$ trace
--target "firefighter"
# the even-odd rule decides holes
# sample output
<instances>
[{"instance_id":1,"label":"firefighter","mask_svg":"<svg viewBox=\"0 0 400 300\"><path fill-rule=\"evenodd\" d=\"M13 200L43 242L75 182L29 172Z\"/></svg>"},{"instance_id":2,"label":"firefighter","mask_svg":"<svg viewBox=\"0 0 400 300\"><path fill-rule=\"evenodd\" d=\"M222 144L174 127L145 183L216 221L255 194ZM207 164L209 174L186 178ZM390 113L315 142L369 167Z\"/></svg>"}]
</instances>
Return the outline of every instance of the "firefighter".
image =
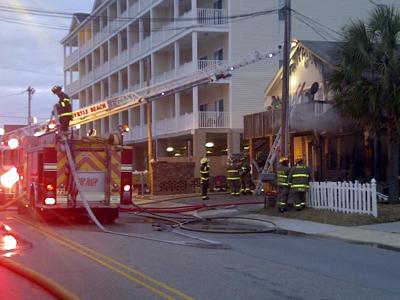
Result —
<instances>
[{"instance_id":1,"label":"firefighter","mask_svg":"<svg viewBox=\"0 0 400 300\"><path fill-rule=\"evenodd\" d=\"M246 194L251 194L251 190L250 188L251 182L251 178L250 167L248 163L247 162L247 155L246 157L245 155L241 157L240 174L241 187L240 192L245 195Z\"/></svg>"},{"instance_id":2,"label":"firefighter","mask_svg":"<svg viewBox=\"0 0 400 300\"><path fill-rule=\"evenodd\" d=\"M289 173L290 193L289 197L293 200L294 205L295 209L299 211L305 207L305 201L306 193L309 188L309 184L311 173L310 167L304 165L303 157L296 158L296 165L291 168Z\"/></svg>"},{"instance_id":3,"label":"firefighter","mask_svg":"<svg viewBox=\"0 0 400 300\"><path fill-rule=\"evenodd\" d=\"M240 176L239 174L240 166L238 161L236 155L234 155L229 159L228 163L228 167L227 170L228 174L227 179L229 183L231 194L231 195L235 196L239 196L240 194Z\"/></svg>"},{"instance_id":4,"label":"firefighter","mask_svg":"<svg viewBox=\"0 0 400 300\"><path fill-rule=\"evenodd\" d=\"M69 125L70 121L71 121L73 116L72 109L72 104L71 100L68 95L65 94L62 90L61 86L55 85L51 90L54 94L58 96L59 100L57 104L56 105L56 112L58 117L58 121L61 125L60 129L63 134L68 133ZM54 111L53 114L54 116Z\"/></svg>"},{"instance_id":5,"label":"firefighter","mask_svg":"<svg viewBox=\"0 0 400 300\"><path fill-rule=\"evenodd\" d=\"M201 192L202 200L208 200L209 198L207 194L208 193L209 183L209 176L210 170L209 161L207 157L203 157L200 161L201 166L200 167L200 176Z\"/></svg>"},{"instance_id":6,"label":"firefighter","mask_svg":"<svg viewBox=\"0 0 400 300\"><path fill-rule=\"evenodd\" d=\"M277 200L279 212L283 212L287 210L287 205L289 194L290 189L289 182L289 174L290 172L289 161L288 157L281 157L278 164L277 169L276 183L278 190L277 196Z\"/></svg>"}]
</instances>

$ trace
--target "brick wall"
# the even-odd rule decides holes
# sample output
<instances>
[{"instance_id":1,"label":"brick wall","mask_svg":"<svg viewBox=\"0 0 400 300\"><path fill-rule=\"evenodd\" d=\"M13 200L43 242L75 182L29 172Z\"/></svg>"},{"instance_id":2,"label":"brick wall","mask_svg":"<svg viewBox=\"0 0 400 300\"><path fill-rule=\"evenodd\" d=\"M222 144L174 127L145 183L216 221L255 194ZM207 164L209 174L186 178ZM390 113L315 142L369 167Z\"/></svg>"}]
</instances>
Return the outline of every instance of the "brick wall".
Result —
<instances>
[{"instance_id":1,"label":"brick wall","mask_svg":"<svg viewBox=\"0 0 400 300\"><path fill-rule=\"evenodd\" d=\"M152 190L154 195L160 195L181 194L194 193L194 177L193 179L194 169L195 165L194 162L176 162L178 163L164 162L160 161L153 164L154 176L154 186Z\"/></svg>"}]
</instances>

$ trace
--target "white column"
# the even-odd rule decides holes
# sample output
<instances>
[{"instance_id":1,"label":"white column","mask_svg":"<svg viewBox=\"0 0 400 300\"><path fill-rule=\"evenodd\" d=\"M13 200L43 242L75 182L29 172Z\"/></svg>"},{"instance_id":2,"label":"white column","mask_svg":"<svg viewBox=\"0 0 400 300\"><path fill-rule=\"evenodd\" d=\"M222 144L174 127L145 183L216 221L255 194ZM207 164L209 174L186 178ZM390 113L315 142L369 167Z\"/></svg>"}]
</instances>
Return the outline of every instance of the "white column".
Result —
<instances>
[{"instance_id":1,"label":"white column","mask_svg":"<svg viewBox=\"0 0 400 300\"><path fill-rule=\"evenodd\" d=\"M193 98L192 102L193 104L193 126L194 128L198 128L199 126L199 120L198 122L199 114L199 110L198 93L198 88L197 86L192 88Z\"/></svg>"},{"instance_id":2,"label":"white column","mask_svg":"<svg viewBox=\"0 0 400 300\"><path fill-rule=\"evenodd\" d=\"M144 69L144 62L145 61L141 60L139 62L139 75L140 87L145 86Z\"/></svg>"},{"instance_id":3,"label":"white column","mask_svg":"<svg viewBox=\"0 0 400 300\"><path fill-rule=\"evenodd\" d=\"M179 16L179 0L175 0L173 1L174 9L174 19L176 20Z\"/></svg>"},{"instance_id":4,"label":"white column","mask_svg":"<svg viewBox=\"0 0 400 300\"><path fill-rule=\"evenodd\" d=\"M196 71L198 67L198 45L197 32L193 32L192 35L192 57L193 67L193 71Z\"/></svg>"},{"instance_id":5,"label":"white column","mask_svg":"<svg viewBox=\"0 0 400 300\"><path fill-rule=\"evenodd\" d=\"M174 44L174 61L175 75L177 75L177 72L180 65L180 46L178 41L177 40Z\"/></svg>"},{"instance_id":6,"label":"white column","mask_svg":"<svg viewBox=\"0 0 400 300\"><path fill-rule=\"evenodd\" d=\"M144 35L143 28L144 28L143 24L143 20L141 19L139 19L139 36L140 50L141 48L141 47Z\"/></svg>"},{"instance_id":7,"label":"white column","mask_svg":"<svg viewBox=\"0 0 400 300\"><path fill-rule=\"evenodd\" d=\"M177 130L179 125L180 111L180 93L177 93L173 96L175 96L175 101L174 105L175 113L175 130Z\"/></svg>"},{"instance_id":8,"label":"white column","mask_svg":"<svg viewBox=\"0 0 400 300\"><path fill-rule=\"evenodd\" d=\"M191 0L191 3L192 15L195 20L197 17L197 0Z\"/></svg>"}]
</instances>

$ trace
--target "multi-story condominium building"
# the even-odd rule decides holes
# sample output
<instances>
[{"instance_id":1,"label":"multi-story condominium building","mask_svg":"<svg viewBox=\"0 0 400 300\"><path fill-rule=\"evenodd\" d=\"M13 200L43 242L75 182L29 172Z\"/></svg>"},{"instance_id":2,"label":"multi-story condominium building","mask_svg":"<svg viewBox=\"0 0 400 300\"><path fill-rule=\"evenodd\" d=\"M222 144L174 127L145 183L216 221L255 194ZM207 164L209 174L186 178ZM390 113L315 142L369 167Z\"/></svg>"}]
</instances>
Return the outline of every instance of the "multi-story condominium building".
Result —
<instances>
[{"instance_id":1,"label":"multi-story condominium building","mask_svg":"<svg viewBox=\"0 0 400 300\"><path fill-rule=\"evenodd\" d=\"M90 14L76 14L69 33L62 41L64 48L65 91L83 107L103 100L108 97L125 93L205 68L212 68L226 61L235 60L257 49L277 50L283 39L283 26L277 15L278 1L265 0L96 0ZM156 159L166 158L180 160L184 157L191 157L196 162L207 153L213 160L212 176L223 174L227 154L240 152L242 146L243 116L258 111L264 107L264 90L267 82L271 80L278 67L278 59L271 59L235 70L232 77L210 84L194 87L152 102L152 125ZM306 16L315 18L334 30L338 30L352 17L365 16L373 1L361 0L308 0L304 1L293 1L293 37L304 39L331 39L333 33L329 36ZM125 143L134 145L136 149L136 163L138 169L145 168L147 143L146 109L142 106L81 126L81 135L93 127L99 133L113 132L119 123L128 124L131 130L124 138ZM205 147L206 142L213 142L213 147Z\"/></svg>"}]
</instances>

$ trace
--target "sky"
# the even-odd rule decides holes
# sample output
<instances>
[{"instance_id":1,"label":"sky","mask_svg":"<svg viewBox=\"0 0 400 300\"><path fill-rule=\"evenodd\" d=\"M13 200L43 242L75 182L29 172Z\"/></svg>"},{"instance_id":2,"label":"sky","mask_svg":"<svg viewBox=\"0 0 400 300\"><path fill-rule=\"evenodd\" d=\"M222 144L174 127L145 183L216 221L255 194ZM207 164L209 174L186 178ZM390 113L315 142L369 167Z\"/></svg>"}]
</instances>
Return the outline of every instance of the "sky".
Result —
<instances>
[{"instance_id":1,"label":"sky","mask_svg":"<svg viewBox=\"0 0 400 300\"><path fill-rule=\"evenodd\" d=\"M94 0L0 0L0 128L7 124L26 124L28 113L28 95L26 91L29 86L33 87L35 91L32 100L32 116L37 117L40 122L50 117L52 107L58 100L56 96L51 93L51 87L56 84L63 85L63 48L60 42L68 33L68 29L71 24L71 18L67 16L62 18L46 17L23 13L16 13L7 11L7 7L14 7L62 12L70 14L75 12L90 13L93 6ZM43 28L45 23L54 28Z\"/></svg>"}]
</instances>

